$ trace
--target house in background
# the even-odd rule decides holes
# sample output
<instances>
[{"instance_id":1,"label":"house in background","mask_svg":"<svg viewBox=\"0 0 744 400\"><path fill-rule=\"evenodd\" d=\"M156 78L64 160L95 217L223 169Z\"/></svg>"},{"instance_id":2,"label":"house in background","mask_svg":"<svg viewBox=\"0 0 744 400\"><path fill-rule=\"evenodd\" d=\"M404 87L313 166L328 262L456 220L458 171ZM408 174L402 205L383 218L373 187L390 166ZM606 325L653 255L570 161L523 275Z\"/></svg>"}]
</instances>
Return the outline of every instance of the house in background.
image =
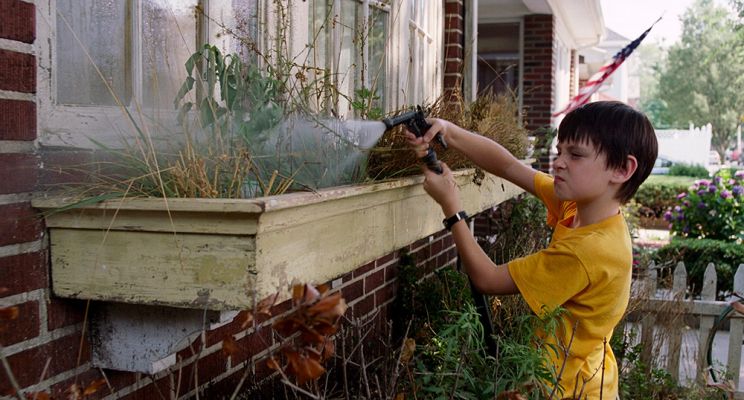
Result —
<instances>
[{"instance_id":1,"label":"house in background","mask_svg":"<svg viewBox=\"0 0 744 400\"><path fill-rule=\"evenodd\" d=\"M18 317L9 329L0 330L3 355L14 375L14 380L0 373L0 395L11 395L17 387L24 393L47 392L55 398L66 397L71 386L84 387L105 377L108 387L93 397L130 398L188 397L200 392L212 397L232 393L248 366L253 367L249 380L256 390L273 374L264 361L277 345L268 321L255 327L244 328L245 312L217 321L190 343L182 343L151 366L151 375L103 362L98 334L89 330L88 302L56 296L53 290L49 235L41 215L30 202L50 179L48 148L78 149L64 154L73 163L86 162L90 136L103 143L113 142L118 131L130 129L121 109L136 112L137 118L175 118L171 96L185 79L184 63L189 54L207 43L240 53L253 45L269 51L277 42L288 46L292 53L334 72L327 78L348 94L364 88L373 89L383 110L429 101L446 92L461 91L471 100L483 91L516 94L528 129L535 131L556 125L552 114L566 104L579 88L579 51L597 44L605 30L599 0L426 0L358 1L354 0L274 2L293 5L288 13L277 13L260 7L264 2L134 0L123 2L6 0L0 6L0 192L0 307L18 307ZM422 268L434 269L454 266L456 254L451 236L439 226L439 209L418 213L422 225L434 221L437 228L394 249L351 266L328 281L334 289L342 292L350 306L349 316L377 328L386 326L396 292L400 249L409 253ZM354 117L354 112L345 96L320 96L316 108L335 116ZM208 15L218 15L227 28L256 35L256 43L231 42L217 21L193 12L198 5ZM201 325L204 313L161 309L154 313L166 319L192 315ZM482 208L473 225L476 235L486 236L488 208ZM227 358L221 350L226 340L235 340L241 351ZM314 23L321 30L315 47L306 46ZM369 243L386 238L387 232L369 229ZM150 314L146 305L134 305L129 315ZM368 38L361 53L353 50L359 35ZM285 302L274 307L274 315L285 314L290 305ZM181 387L176 388L172 371L182 373ZM339 24L322 24L329 12ZM307 267L311 273L322 272L322 264ZM284 17L291 31L278 32ZM131 347L122 355L140 357ZM311 68L293 76L300 81ZM92 309L106 306L92 301Z\"/></svg>"}]
</instances>

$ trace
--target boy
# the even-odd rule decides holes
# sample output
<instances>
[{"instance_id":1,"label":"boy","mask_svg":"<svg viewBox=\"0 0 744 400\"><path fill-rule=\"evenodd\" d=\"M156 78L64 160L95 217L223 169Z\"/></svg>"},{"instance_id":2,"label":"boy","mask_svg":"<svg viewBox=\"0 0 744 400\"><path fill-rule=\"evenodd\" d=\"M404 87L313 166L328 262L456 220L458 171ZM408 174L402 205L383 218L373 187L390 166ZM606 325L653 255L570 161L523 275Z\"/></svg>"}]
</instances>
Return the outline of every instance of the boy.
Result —
<instances>
[{"instance_id":1,"label":"boy","mask_svg":"<svg viewBox=\"0 0 744 400\"><path fill-rule=\"evenodd\" d=\"M631 239L619 206L629 200L650 173L657 155L657 143L653 127L643 114L620 102L598 102L585 105L567 114L558 128L558 156L553 163L554 177L532 169L519 161L500 145L484 137L470 133L446 120L430 119L432 126L421 139L407 132L407 141L421 158L435 135L441 134L449 145L462 153L484 170L508 180L541 199L548 209L548 222L555 230L546 250L496 266L482 250L464 223L460 196L451 172L445 164L443 175L425 169L424 189L442 208L446 226L451 230L465 270L478 290L485 294L521 294L534 312L540 315L561 305L566 311L562 332L558 332L561 349L567 349L567 354L552 355L550 361L560 374L556 398L616 399L618 389L618 368L609 343L614 328L623 316L629 299L632 259Z\"/></svg>"}]
</instances>

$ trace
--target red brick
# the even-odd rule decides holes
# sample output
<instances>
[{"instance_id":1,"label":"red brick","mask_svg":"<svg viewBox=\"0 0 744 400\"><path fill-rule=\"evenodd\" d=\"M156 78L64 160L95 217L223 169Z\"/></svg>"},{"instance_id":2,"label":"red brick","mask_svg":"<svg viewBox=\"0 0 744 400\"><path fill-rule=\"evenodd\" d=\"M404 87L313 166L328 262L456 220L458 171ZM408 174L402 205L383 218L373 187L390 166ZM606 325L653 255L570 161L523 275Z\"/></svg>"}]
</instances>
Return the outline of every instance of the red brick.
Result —
<instances>
[{"instance_id":1,"label":"red brick","mask_svg":"<svg viewBox=\"0 0 744 400\"><path fill-rule=\"evenodd\" d=\"M353 277L356 278L365 274L368 272L372 271L375 267L376 265L375 261L373 261L369 263L358 268L353 271Z\"/></svg>"},{"instance_id":2,"label":"red brick","mask_svg":"<svg viewBox=\"0 0 744 400\"><path fill-rule=\"evenodd\" d=\"M170 398L170 394L172 386L170 377L166 376L135 391L121 398L121 399L134 400L166 399ZM174 385L178 383L176 379L172 380Z\"/></svg>"},{"instance_id":3,"label":"red brick","mask_svg":"<svg viewBox=\"0 0 744 400\"><path fill-rule=\"evenodd\" d=\"M34 102L16 100L0 99L0 110L4 110L0 114L0 140L14 140L31 141L36 139L36 106Z\"/></svg>"},{"instance_id":4,"label":"red brick","mask_svg":"<svg viewBox=\"0 0 744 400\"><path fill-rule=\"evenodd\" d=\"M69 399L74 398L72 395L72 388L76 385L83 390L88 387L94 382L104 378L99 369L91 369L74 376L51 386L51 397L54 399ZM105 378L110 383L115 391L124 387L116 384L118 374L128 374L131 380L130 384L134 383L134 373L122 372L111 370L106 370ZM94 400L102 398L113 393L109 388L108 385L104 385L95 392L85 396L85 400Z\"/></svg>"},{"instance_id":5,"label":"red brick","mask_svg":"<svg viewBox=\"0 0 744 400\"><path fill-rule=\"evenodd\" d=\"M0 282L0 298L42 288L48 287L47 251L41 251L39 252L27 253L0 258L0 274L3 278Z\"/></svg>"},{"instance_id":6,"label":"red brick","mask_svg":"<svg viewBox=\"0 0 744 400\"><path fill-rule=\"evenodd\" d=\"M344 286L341 289L342 295L345 300L348 303L362 296L363 294L363 281L359 280Z\"/></svg>"},{"instance_id":7,"label":"red brick","mask_svg":"<svg viewBox=\"0 0 744 400\"><path fill-rule=\"evenodd\" d=\"M30 93L36 93L36 81L35 77L36 69L36 61L33 55L0 49L0 90L5 90Z\"/></svg>"},{"instance_id":8,"label":"red brick","mask_svg":"<svg viewBox=\"0 0 744 400\"><path fill-rule=\"evenodd\" d=\"M34 241L41 237L44 228L42 219L31 206L29 202L0 206L0 246Z\"/></svg>"},{"instance_id":9,"label":"red brick","mask_svg":"<svg viewBox=\"0 0 744 400\"><path fill-rule=\"evenodd\" d=\"M377 267L384 266L394 261L397 261L397 252L393 252L380 258L376 260L376 263Z\"/></svg>"},{"instance_id":10,"label":"red brick","mask_svg":"<svg viewBox=\"0 0 744 400\"><path fill-rule=\"evenodd\" d=\"M238 354L232 355L232 359L231 362L233 366L237 365L245 361L270 347L273 343L272 338L273 335L271 327L264 327L240 339L237 343L240 350Z\"/></svg>"},{"instance_id":11,"label":"red brick","mask_svg":"<svg viewBox=\"0 0 744 400\"><path fill-rule=\"evenodd\" d=\"M385 271L381 269L378 271L365 278L365 293L369 293L375 290L379 287L383 285L385 281Z\"/></svg>"},{"instance_id":12,"label":"red brick","mask_svg":"<svg viewBox=\"0 0 744 400\"><path fill-rule=\"evenodd\" d=\"M0 345L7 346L27 340L38 336L40 331L39 314L39 307L37 301L30 301L21 304L15 305L19 310L17 319L8 324L4 324L0 325Z\"/></svg>"},{"instance_id":13,"label":"red brick","mask_svg":"<svg viewBox=\"0 0 744 400\"><path fill-rule=\"evenodd\" d=\"M0 0L0 38L14 40L29 43L33 43L35 38L35 9L33 4L18 0Z\"/></svg>"},{"instance_id":14,"label":"red brick","mask_svg":"<svg viewBox=\"0 0 744 400\"><path fill-rule=\"evenodd\" d=\"M395 298L397 289L397 284L393 283L389 283L375 292L375 307L378 308L383 304Z\"/></svg>"},{"instance_id":15,"label":"red brick","mask_svg":"<svg viewBox=\"0 0 744 400\"><path fill-rule=\"evenodd\" d=\"M0 154L0 194L16 193L31 192L36 188L39 160L37 156L32 154ZM2 55L0 53L0 60ZM0 77L2 73L0 70Z\"/></svg>"},{"instance_id":16,"label":"red brick","mask_svg":"<svg viewBox=\"0 0 744 400\"><path fill-rule=\"evenodd\" d=\"M80 361L78 364L78 352L81 342L81 336L78 332L7 357L12 371L17 381L22 388L37 383L48 360L50 365L46 371L46 377L55 376L88 362L90 358L89 345L85 339L82 343L82 352ZM12 390L8 378L0 379L0 394L11 393ZM5 376L4 368L0 376Z\"/></svg>"},{"instance_id":17,"label":"red brick","mask_svg":"<svg viewBox=\"0 0 744 400\"><path fill-rule=\"evenodd\" d=\"M217 351L198 360L193 367L196 372L187 377L183 377L183 382L187 382L191 385L194 379L198 379L200 385L211 380L215 377L225 372L227 365L227 358L221 351Z\"/></svg>"},{"instance_id":18,"label":"red brick","mask_svg":"<svg viewBox=\"0 0 744 400\"><path fill-rule=\"evenodd\" d=\"M50 331L72 325L82 323L85 316L85 310L87 301L81 300L63 299L51 297L47 303L48 323L48 328Z\"/></svg>"},{"instance_id":19,"label":"red brick","mask_svg":"<svg viewBox=\"0 0 744 400\"><path fill-rule=\"evenodd\" d=\"M386 267L385 268L385 278L387 282L393 281L393 280L397 279L399 268L398 264L393 264Z\"/></svg>"},{"instance_id":20,"label":"red brick","mask_svg":"<svg viewBox=\"0 0 744 400\"><path fill-rule=\"evenodd\" d=\"M445 32L444 43L447 44L453 44L457 43L461 44L463 41L463 34L461 31L457 30L450 30L452 31Z\"/></svg>"},{"instance_id":21,"label":"red brick","mask_svg":"<svg viewBox=\"0 0 744 400\"><path fill-rule=\"evenodd\" d=\"M448 14L462 14L464 9L462 1L446 1L445 4L445 13Z\"/></svg>"},{"instance_id":22,"label":"red brick","mask_svg":"<svg viewBox=\"0 0 744 400\"><path fill-rule=\"evenodd\" d=\"M353 318L359 318L367 314L373 310L375 305L375 295L369 295L363 299L353 305L352 309L352 313Z\"/></svg>"}]
</instances>

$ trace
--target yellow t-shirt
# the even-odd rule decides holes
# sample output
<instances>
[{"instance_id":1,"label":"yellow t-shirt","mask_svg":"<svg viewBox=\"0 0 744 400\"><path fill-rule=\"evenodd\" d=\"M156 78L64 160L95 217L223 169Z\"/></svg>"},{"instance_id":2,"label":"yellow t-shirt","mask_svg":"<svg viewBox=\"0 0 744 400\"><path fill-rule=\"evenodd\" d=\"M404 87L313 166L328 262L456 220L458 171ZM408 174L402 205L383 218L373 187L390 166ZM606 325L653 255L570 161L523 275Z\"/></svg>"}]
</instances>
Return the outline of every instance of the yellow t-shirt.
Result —
<instances>
[{"instance_id":1,"label":"yellow t-shirt","mask_svg":"<svg viewBox=\"0 0 744 400\"><path fill-rule=\"evenodd\" d=\"M599 399L601 389L603 399L615 399L618 391L618 371L617 364L609 343L614 328L622 317L628 304L631 280L632 256L631 240L624 217L620 213L595 224L574 228L569 228L576 213L576 204L572 202L561 202L555 196L552 177L543 173L537 173L534 180L536 193L548 209L548 224L554 227L553 237L547 248L534 254L511 261L507 267L521 294L534 312L541 316L545 311L542 307L553 310L560 305L569 312L564 318L564 327L560 341L567 347L575 326L575 331L559 382L563 398L571 398L581 393L581 399ZM551 360L557 371L561 371L564 361L564 354L560 354Z\"/></svg>"}]
</instances>

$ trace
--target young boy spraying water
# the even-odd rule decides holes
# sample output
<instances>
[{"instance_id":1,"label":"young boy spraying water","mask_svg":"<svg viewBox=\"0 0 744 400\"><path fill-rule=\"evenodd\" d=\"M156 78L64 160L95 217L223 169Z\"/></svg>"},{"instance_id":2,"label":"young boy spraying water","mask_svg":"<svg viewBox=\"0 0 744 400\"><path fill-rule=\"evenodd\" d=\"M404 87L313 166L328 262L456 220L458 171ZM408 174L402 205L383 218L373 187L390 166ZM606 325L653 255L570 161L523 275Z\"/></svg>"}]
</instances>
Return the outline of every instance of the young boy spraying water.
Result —
<instances>
[{"instance_id":1,"label":"young boy spraying water","mask_svg":"<svg viewBox=\"0 0 744 400\"><path fill-rule=\"evenodd\" d=\"M566 310L562 332L558 333L559 348L568 349L566 354L557 354L550 360L556 371L561 371L557 398L615 399L618 391L618 368L609 341L628 304L631 279L632 254L631 239L620 206L629 200L650 173L657 156L657 142L653 127L643 114L620 102L598 102L585 105L567 114L558 129L558 155L553 164L554 176L539 172L522 163L501 146L487 138L471 133L445 120L428 119L432 126L423 137L417 138L409 132L406 138L419 157L424 156L434 135L441 134L449 145L462 153L482 169L508 180L541 199L548 211L547 223L554 228L552 240L545 250L496 266L479 246L464 221L460 196L450 169L444 164L441 176L425 168L424 190L442 207L446 225L451 231L466 272L477 289L485 294L521 294L533 311L539 315L560 306Z\"/></svg>"}]
</instances>

